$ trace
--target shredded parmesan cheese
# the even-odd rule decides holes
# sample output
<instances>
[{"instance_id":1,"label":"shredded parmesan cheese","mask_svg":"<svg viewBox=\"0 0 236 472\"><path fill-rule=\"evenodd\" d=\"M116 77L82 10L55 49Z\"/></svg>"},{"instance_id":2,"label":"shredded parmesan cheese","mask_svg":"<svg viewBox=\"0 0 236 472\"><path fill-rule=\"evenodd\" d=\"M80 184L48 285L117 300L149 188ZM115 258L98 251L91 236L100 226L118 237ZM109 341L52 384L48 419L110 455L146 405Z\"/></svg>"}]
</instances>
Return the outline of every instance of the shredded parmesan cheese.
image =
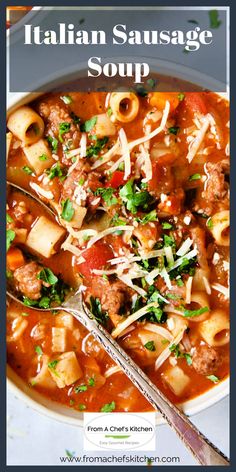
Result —
<instances>
[{"instance_id":1,"label":"shredded parmesan cheese","mask_svg":"<svg viewBox=\"0 0 236 472\"><path fill-rule=\"evenodd\" d=\"M144 307L132 314L127 317L124 321L120 322L117 326L112 332L113 339L114 338L115 338L121 334L126 328L132 324L149 311L149 309L153 307L157 307L159 305L156 303L149 303Z\"/></svg>"},{"instance_id":2,"label":"shredded parmesan cheese","mask_svg":"<svg viewBox=\"0 0 236 472\"><path fill-rule=\"evenodd\" d=\"M119 131L119 136L121 147L122 156L124 160L125 171L124 174L124 179L127 180L131 172L131 167L130 152L129 150L127 138L125 132L123 128L122 127Z\"/></svg>"},{"instance_id":3,"label":"shredded parmesan cheese","mask_svg":"<svg viewBox=\"0 0 236 472\"><path fill-rule=\"evenodd\" d=\"M183 243L179 249L178 250L176 254L178 256L183 256L187 253L191 246L193 242L193 240L189 238L187 238Z\"/></svg>"},{"instance_id":4,"label":"shredded parmesan cheese","mask_svg":"<svg viewBox=\"0 0 236 472\"><path fill-rule=\"evenodd\" d=\"M117 226L109 228L108 228L102 231L90 239L87 245L87 248L91 247L94 244L99 240L110 234L111 234L117 231L130 231L132 232L134 228L133 226L125 225L126 226L119 225L121 226Z\"/></svg>"},{"instance_id":5,"label":"shredded parmesan cheese","mask_svg":"<svg viewBox=\"0 0 236 472\"><path fill-rule=\"evenodd\" d=\"M106 378L108 378L116 373L121 372L122 372L122 369L118 366L113 366L109 368L105 371L104 376Z\"/></svg>"},{"instance_id":6,"label":"shredded parmesan cheese","mask_svg":"<svg viewBox=\"0 0 236 472\"><path fill-rule=\"evenodd\" d=\"M161 366L168 358L171 354L170 348L169 350L170 345L168 345L157 358L155 364L155 370L158 370ZM178 335L173 339L173 343L171 344L178 345L181 340L182 340L183 336L185 330L181 330Z\"/></svg>"},{"instance_id":7,"label":"shredded parmesan cheese","mask_svg":"<svg viewBox=\"0 0 236 472\"><path fill-rule=\"evenodd\" d=\"M192 287L193 277L190 276L187 281L186 284L186 293L185 300L186 304L190 304L191 302L191 293Z\"/></svg>"},{"instance_id":8,"label":"shredded parmesan cheese","mask_svg":"<svg viewBox=\"0 0 236 472\"><path fill-rule=\"evenodd\" d=\"M212 284L211 287L215 290L223 294L226 299L229 299L229 287L226 287L218 283L214 283L216 284Z\"/></svg>"},{"instance_id":9,"label":"shredded parmesan cheese","mask_svg":"<svg viewBox=\"0 0 236 472\"><path fill-rule=\"evenodd\" d=\"M190 142L188 150L187 159L190 164L196 155L198 152L200 147L204 140L205 136L206 133L209 127L210 123L209 115L208 114L201 118L202 124L201 128L198 131L196 137Z\"/></svg>"},{"instance_id":10,"label":"shredded parmesan cheese","mask_svg":"<svg viewBox=\"0 0 236 472\"><path fill-rule=\"evenodd\" d=\"M30 183L31 188L37 193L48 200L52 200L54 197L53 193L50 191L45 190L41 187L35 183Z\"/></svg>"}]
</instances>

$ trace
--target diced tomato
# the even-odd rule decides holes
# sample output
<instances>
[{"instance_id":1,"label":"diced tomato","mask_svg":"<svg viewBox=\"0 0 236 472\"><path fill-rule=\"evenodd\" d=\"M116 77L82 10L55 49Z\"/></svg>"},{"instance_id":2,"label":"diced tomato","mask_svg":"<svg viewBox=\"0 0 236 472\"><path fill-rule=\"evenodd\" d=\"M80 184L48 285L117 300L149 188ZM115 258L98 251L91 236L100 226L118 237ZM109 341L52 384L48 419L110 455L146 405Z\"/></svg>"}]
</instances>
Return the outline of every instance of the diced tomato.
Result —
<instances>
[{"instance_id":1,"label":"diced tomato","mask_svg":"<svg viewBox=\"0 0 236 472\"><path fill-rule=\"evenodd\" d=\"M148 183L148 191L155 194L158 194L162 192L166 192L171 191L174 185L174 179L171 167L167 163L167 166L166 166L162 164L160 166L159 161L154 161L152 164L152 178ZM171 156L171 160L173 160L173 156L174 155L170 154L167 156ZM166 162L168 162L168 159L166 159ZM166 156L168 155L164 156L163 157L168 157ZM162 159L161 155L160 159Z\"/></svg>"},{"instance_id":2,"label":"diced tomato","mask_svg":"<svg viewBox=\"0 0 236 472\"><path fill-rule=\"evenodd\" d=\"M179 103L178 93L174 92L154 92L151 97L150 100L150 105L153 106L157 107L157 109L162 111L165 107L166 101L169 101L170 105L170 112L174 112L177 107L178 107Z\"/></svg>"},{"instance_id":3,"label":"diced tomato","mask_svg":"<svg viewBox=\"0 0 236 472\"><path fill-rule=\"evenodd\" d=\"M7 267L11 270L13 271L22 266L23 266L25 262L23 254L21 250L15 247L13 247L9 249L7 253Z\"/></svg>"},{"instance_id":4,"label":"diced tomato","mask_svg":"<svg viewBox=\"0 0 236 472\"><path fill-rule=\"evenodd\" d=\"M196 93L187 93L185 94L185 98L182 103L184 103L182 104L193 112L191 113L196 113L194 112L200 113L205 115L207 112L207 110L205 102L203 96L200 92Z\"/></svg>"},{"instance_id":5,"label":"diced tomato","mask_svg":"<svg viewBox=\"0 0 236 472\"><path fill-rule=\"evenodd\" d=\"M108 244L99 241L90 248L83 253L83 257L85 260L85 262L76 265L77 270L85 277L90 278L93 274L92 269L102 270L107 264L109 259L111 259L114 257L113 252L111 248Z\"/></svg>"},{"instance_id":6,"label":"diced tomato","mask_svg":"<svg viewBox=\"0 0 236 472\"><path fill-rule=\"evenodd\" d=\"M106 183L106 187L118 188L119 186L124 185L126 181L124 178L124 172L120 171L115 171L112 175L110 180Z\"/></svg>"}]
</instances>

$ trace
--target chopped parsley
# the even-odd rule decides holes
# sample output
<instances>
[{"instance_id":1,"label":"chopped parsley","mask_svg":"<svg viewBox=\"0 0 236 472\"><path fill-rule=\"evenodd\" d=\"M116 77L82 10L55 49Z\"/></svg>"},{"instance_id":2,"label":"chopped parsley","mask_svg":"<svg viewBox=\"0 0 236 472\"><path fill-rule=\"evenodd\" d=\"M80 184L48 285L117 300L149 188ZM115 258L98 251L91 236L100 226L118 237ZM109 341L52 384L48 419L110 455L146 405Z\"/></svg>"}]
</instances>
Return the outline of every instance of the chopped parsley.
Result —
<instances>
[{"instance_id":1,"label":"chopped parsley","mask_svg":"<svg viewBox=\"0 0 236 472\"><path fill-rule=\"evenodd\" d=\"M63 135L68 132L69 132L71 125L71 123L67 122L62 122L61 124L60 122L59 129L59 135L58 133L59 140L62 144L63 141Z\"/></svg>"},{"instance_id":2,"label":"chopped parsley","mask_svg":"<svg viewBox=\"0 0 236 472\"><path fill-rule=\"evenodd\" d=\"M103 325L106 325L108 317L108 314L102 310L101 303L99 299L100 298L95 298L91 296L90 299L90 308L93 315L96 320Z\"/></svg>"},{"instance_id":3,"label":"chopped parsley","mask_svg":"<svg viewBox=\"0 0 236 472\"><path fill-rule=\"evenodd\" d=\"M185 97L185 94L183 93L179 93L178 96L179 101L183 101Z\"/></svg>"},{"instance_id":4,"label":"chopped parsley","mask_svg":"<svg viewBox=\"0 0 236 472\"><path fill-rule=\"evenodd\" d=\"M35 172L28 166L23 166L22 169L26 174L31 175Z\"/></svg>"},{"instance_id":5,"label":"chopped parsley","mask_svg":"<svg viewBox=\"0 0 236 472\"><path fill-rule=\"evenodd\" d=\"M8 251L12 243L15 238L16 234L13 230L9 229L7 229L6 234L6 251Z\"/></svg>"},{"instance_id":6,"label":"chopped parsley","mask_svg":"<svg viewBox=\"0 0 236 472\"><path fill-rule=\"evenodd\" d=\"M39 160L41 161L45 161L48 160L48 156L45 154L43 154L39 156Z\"/></svg>"},{"instance_id":7,"label":"chopped parsley","mask_svg":"<svg viewBox=\"0 0 236 472\"><path fill-rule=\"evenodd\" d=\"M201 315L202 314L209 311L209 307L206 306L199 309L195 310L190 310L184 309L183 313L185 317L189 317L189 318Z\"/></svg>"},{"instance_id":8,"label":"chopped parsley","mask_svg":"<svg viewBox=\"0 0 236 472\"><path fill-rule=\"evenodd\" d=\"M25 306L31 307L33 306L47 309L56 305L61 305L65 299L65 297L69 289L68 285L65 284L62 280L58 279L58 281L48 287L42 286L41 291L41 297L37 300L33 300L23 295L23 302Z\"/></svg>"},{"instance_id":9,"label":"chopped parsley","mask_svg":"<svg viewBox=\"0 0 236 472\"><path fill-rule=\"evenodd\" d=\"M146 209L148 208L148 204L152 201L152 198L148 191L144 190L145 191L135 191L133 180L131 179L121 188L119 192L120 196L125 204L127 208L131 213L136 214L138 209L139 208Z\"/></svg>"},{"instance_id":10,"label":"chopped parsley","mask_svg":"<svg viewBox=\"0 0 236 472\"><path fill-rule=\"evenodd\" d=\"M29 313L23 312L21 312L21 316L27 317L28 315L29 317Z\"/></svg>"},{"instance_id":11,"label":"chopped parsley","mask_svg":"<svg viewBox=\"0 0 236 472\"><path fill-rule=\"evenodd\" d=\"M86 152L86 157L89 157L98 156L98 155L105 146L107 143L109 139L108 137L104 137L100 139L97 139L95 136L95 144L88 146Z\"/></svg>"},{"instance_id":12,"label":"chopped parsley","mask_svg":"<svg viewBox=\"0 0 236 472\"><path fill-rule=\"evenodd\" d=\"M95 116L90 119L86 121L82 124L80 126L80 130L83 132L89 132L93 129L97 122L97 116Z\"/></svg>"},{"instance_id":13,"label":"chopped parsley","mask_svg":"<svg viewBox=\"0 0 236 472\"><path fill-rule=\"evenodd\" d=\"M142 218L137 217L136 220L137 221L141 223L143 225L144 225L149 222L156 221L158 220L157 215L157 214L156 210L152 210L151 212L147 214Z\"/></svg>"},{"instance_id":14,"label":"chopped parsley","mask_svg":"<svg viewBox=\"0 0 236 472\"><path fill-rule=\"evenodd\" d=\"M208 219L206 223L207 227L210 229L214 228L213 227L213 222L211 217L209 218Z\"/></svg>"},{"instance_id":15,"label":"chopped parsley","mask_svg":"<svg viewBox=\"0 0 236 472\"><path fill-rule=\"evenodd\" d=\"M72 97L68 95L63 95L65 96L61 96L60 99L67 105L71 104L73 102Z\"/></svg>"},{"instance_id":16,"label":"chopped parsley","mask_svg":"<svg viewBox=\"0 0 236 472\"><path fill-rule=\"evenodd\" d=\"M52 370L55 370L57 365L59 361L60 360L54 360L48 363L48 367Z\"/></svg>"},{"instance_id":17,"label":"chopped parsley","mask_svg":"<svg viewBox=\"0 0 236 472\"><path fill-rule=\"evenodd\" d=\"M116 406L115 402L113 401L110 403L105 404L101 407L100 412L111 412L115 410Z\"/></svg>"},{"instance_id":18,"label":"chopped parsley","mask_svg":"<svg viewBox=\"0 0 236 472\"><path fill-rule=\"evenodd\" d=\"M89 377L88 384L90 386L94 386L95 384L95 380L92 376L90 379Z\"/></svg>"},{"instance_id":19,"label":"chopped parsley","mask_svg":"<svg viewBox=\"0 0 236 472\"><path fill-rule=\"evenodd\" d=\"M86 408L87 408L85 404L79 404L78 407L80 411L86 410Z\"/></svg>"},{"instance_id":20,"label":"chopped parsley","mask_svg":"<svg viewBox=\"0 0 236 472\"><path fill-rule=\"evenodd\" d=\"M117 198L113 196L114 191L117 190L111 187L107 187L109 188L99 188L96 190L94 194L96 195L100 195L108 206L111 206L116 204L118 200L117 199Z\"/></svg>"},{"instance_id":21,"label":"chopped parsley","mask_svg":"<svg viewBox=\"0 0 236 472\"><path fill-rule=\"evenodd\" d=\"M215 383L218 383L220 379L216 376L214 375L210 375L206 377L207 379Z\"/></svg>"},{"instance_id":22,"label":"chopped parsley","mask_svg":"<svg viewBox=\"0 0 236 472\"><path fill-rule=\"evenodd\" d=\"M169 348L170 352L174 354L175 358L185 358L188 365L192 365L192 358L190 354L185 352L181 352L179 346L179 344L172 344Z\"/></svg>"},{"instance_id":23,"label":"chopped parsley","mask_svg":"<svg viewBox=\"0 0 236 472\"><path fill-rule=\"evenodd\" d=\"M165 247L171 246L175 246L175 240L172 236L164 234L163 236L164 244Z\"/></svg>"},{"instance_id":24,"label":"chopped parsley","mask_svg":"<svg viewBox=\"0 0 236 472\"><path fill-rule=\"evenodd\" d=\"M75 393L80 393L86 391L87 391L87 385L78 385L80 386L76 386L74 389Z\"/></svg>"},{"instance_id":25,"label":"chopped parsley","mask_svg":"<svg viewBox=\"0 0 236 472\"><path fill-rule=\"evenodd\" d=\"M6 219L7 223L12 223L13 222L13 218L7 213L6 215Z\"/></svg>"},{"instance_id":26,"label":"chopped parsley","mask_svg":"<svg viewBox=\"0 0 236 472\"><path fill-rule=\"evenodd\" d=\"M107 114L109 118L113 113L111 107L109 107L107 111Z\"/></svg>"},{"instance_id":27,"label":"chopped parsley","mask_svg":"<svg viewBox=\"0 0 236 472\"><path fill-rule=\"evenodd\" d=\"M169 134L172 134L177 135L178 131L179 133L180 127L169 127L168 130Z\"/></svg>"},{"instance_id":28,"label":"chopped parsley","mask_svg":"<svg viewBox=\"0 0 236 472\"><path fill-rule=\"evenodd\" d=\"M208 12L209 16L210 24L210 28L215 29L219 28L222 22L223 21L219 20L219 15L218 10L214 9L215 10L211 10Z\"/></svg>"},{"instance_id":29,"label":"chopped parsley","mask_svg":"<svg viewBox=\"0 0 236 472\"><path fill-rule=\"evenodd\" d=\"M51 269L45 267L45 268L42 269L38 275L37 278L44 281L45 282L50 285L53 285L57 283L58 281L58 279L51 270Z\"/></svg>"},{"instance_id":30,"label":"chopped parsley","mask_svg":"<svg viewBox=\"0 0 236 472\"><path fill-rule=\"evenodd\" d=\"M191 181L200 180L201 178L201 174L197 173L194 174L189 177L189 181Z\"/></svg>"},{"instance_id":31,"label":"chopped parsley","mask_svg":"<svg viewBox=\"0 0 236 472\"><path fill-rule=\"evenodd\" d=\"M51 167L51 168L46 170L46 172L50 180L54 179L55 177L59 177L61 181L62 180L66 177L64 170L61 167L59 163L57 162L56 164Z\"/></svg>"},{"instance_id":32,"label":"chopped parsley","mask_svg":"<svg viewBox=\"0 0 236 472\"><path fill-rule=\"evenodd\" d=\"M35 346L35 352L40 356L44 355L43 354L43 352L41 346Z\"/></svg>"},{"instance_id":33,"label":"chopped parsley","mask_svg":"<svg viewBox=\"0 0 236 472\"><path fill-rule=\"evenodd\" d=\"M172 225L170 223L166 222L162 222L162 228L165 229L172 229Z\"/></svg>"},{"instance_id":34,"label":"chopped parsley","mask_svg":"<svg viewBox=\"0 0 236 472\"><path fill-rule=\"evenodd\" d=\"M50 145L51 145L52 151L54 153L58 152L57 151L58 145L58 141L55 137L47 136L47 139Z\"/></svg>"},{"instance_id":35,"label":"chopped parsley","mask_svg":"<svg viewBox=\"0 0 236 472\"><path fill-rule=\"evenodd\" d=\"M73 207L73 205L70 199L68 197L66 200L61 202L62 207L62 211L61 216L63 220L70 222L72 219L74 215L75 211Z\"/></svg>"},{"instance_id":36,"label":"chopped parsley","mask_svg":"<svg viewBox=\"0 0 236 472\"><path fill-rule=\"evenodd\" d=\"M155 346L154 341L148 341L144 346L147 350L151 351L155 351L156 350Z\"/></svg>"}]
</instances>

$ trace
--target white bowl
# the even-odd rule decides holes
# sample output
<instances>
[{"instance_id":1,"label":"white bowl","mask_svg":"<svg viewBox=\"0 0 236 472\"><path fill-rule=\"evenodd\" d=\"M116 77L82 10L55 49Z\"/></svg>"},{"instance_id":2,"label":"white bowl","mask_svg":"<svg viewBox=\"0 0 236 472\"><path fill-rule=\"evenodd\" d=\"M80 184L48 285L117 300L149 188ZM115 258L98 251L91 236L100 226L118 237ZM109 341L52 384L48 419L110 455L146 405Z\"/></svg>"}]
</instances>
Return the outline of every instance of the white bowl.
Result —
<instances>
[{"instance_id":1,"label":"white bowl","mask_svg":"<svg viewBox=\"0 0 236 472\"><path fill-rule=\"evenodd\" d=\"M7 383L9 387L17 397L23 401L29 406L41 413L52 418L72 425L83 426L83 413L64 406L47 398L27 385L13 370L10 366L7 366ZM209 77L194 70L181 65L172 63L165 61L158 61L158 71L155 59L149 59L150 66L152 71L182 79L194 83L205 88L211 89L212 85L219 90L224 90L224 85ZM229 394L229 377L199 396L182 404L181 406L184 412L190 416L198 413L213 405L225 397ZM57 85L72 81L78 76L83 76L86 69L86 64L80 64L79 70L74 68L60 71L46 79L44 78L43 83L50 84ZM15 108L30 102L43 93L17 93L11 95L8 101L8 113L12 112ZM160 414L156 413L156 423L161 424L165 422ZM228 93L218 93L225 98L228 98Z\"/></svg>"}]
</instances>

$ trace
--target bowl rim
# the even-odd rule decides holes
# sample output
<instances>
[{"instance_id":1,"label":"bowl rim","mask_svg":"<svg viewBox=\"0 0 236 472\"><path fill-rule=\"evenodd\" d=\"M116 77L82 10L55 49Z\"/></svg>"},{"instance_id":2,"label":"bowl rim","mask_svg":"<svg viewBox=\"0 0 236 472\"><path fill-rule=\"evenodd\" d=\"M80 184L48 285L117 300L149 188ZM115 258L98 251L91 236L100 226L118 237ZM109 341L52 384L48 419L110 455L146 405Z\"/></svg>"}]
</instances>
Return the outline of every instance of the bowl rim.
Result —
<instances>
[{"instance_id":1,"label":"bowl rim","mask_svg":"<svg viewBox=\"0 0 236 472\"><path fill-rule=\"evenodd\" d=\"M43 414L48 417L75 426L83 427L83 413L67 407L54 401L50 400L44 395L32 390L16 373L8 364L7 367L7 385L12 392L21 400L36 411ZM187 401L180 405L186 415L191 416L201 412L210 407L229 395L230 378L228 376L219 383L202 394L197 396L192 399ZM161 73L164 75L172 70L172 75L182 80L191 81L194 83L199 83L194 81L198 80L203 83L205 88L209 87L211 83L215 83L218 89L222 85L223 90L224 85L207 75L193 69L170 61L160 60L157 67L161 66ZM16 108L29 102L45 93L46 92L18 92L11 95L8 99L7 116ZM50 84L65 79L66 82L73 80L73 76L84 71L87 65L85 62L79 65L60 70L42 82L45 84ZM156 412L156 425L166 424L160 413ZM227 85L227 92L214 92L228 100L229 98L229 89ZM150 65L155 69L157 64L155 59L149 58ZM173 72L178 74L173 75Z\"/></svg>"}]
</instances>

